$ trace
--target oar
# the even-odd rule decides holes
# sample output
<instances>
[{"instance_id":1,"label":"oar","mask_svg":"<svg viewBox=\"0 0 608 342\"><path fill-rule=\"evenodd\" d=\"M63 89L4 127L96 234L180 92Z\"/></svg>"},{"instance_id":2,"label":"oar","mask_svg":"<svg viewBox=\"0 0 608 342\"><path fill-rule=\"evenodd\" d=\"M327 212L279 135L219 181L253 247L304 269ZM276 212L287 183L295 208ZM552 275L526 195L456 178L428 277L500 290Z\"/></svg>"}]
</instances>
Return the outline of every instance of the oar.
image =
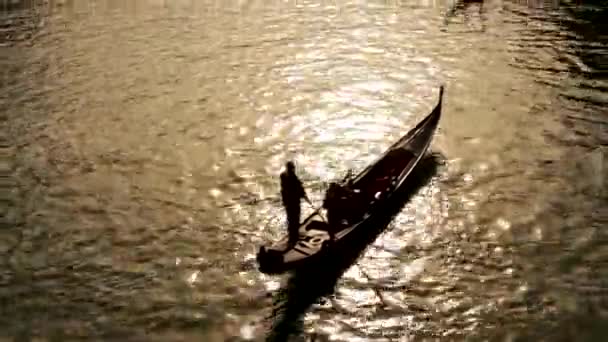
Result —
<instances>
[{"instance_id":1,"label":"oar","mask_svg":"<svg viewBox=\"0 0 608 342\"><path fill-rule=\"evenodd\" d=\"M313 204L308 197L306 197L306 201L308 202L311 207L311 208L313 211L317 211L317 209ZM324 216L320 214L318 216L324 221L322 222L328 223Z\"/></svg>"},{"instance_id":2,"label":"oar","mask_svg":"<svg viewBox=\"0 0 608 342\"><path fill-rule=\"evenodd\" d=\"M269 226L271 222L280 216L281 215L275 214L269 218L263 226L265 231L268 226ZM305 197L306 202L308 203L313 211L317 209L308 197Z\"/></svg>"},{"instance_id":3,"label":"oar","mask_svg":"<svg viewBox=\"0 0 608 342\"><path fill-rule=\"evenodd\" d=\"M311 207L311 208L315 209L315 208L313 204L310 199L306 196L304 197L306 201Z\"/></svg>"}]
</instances>

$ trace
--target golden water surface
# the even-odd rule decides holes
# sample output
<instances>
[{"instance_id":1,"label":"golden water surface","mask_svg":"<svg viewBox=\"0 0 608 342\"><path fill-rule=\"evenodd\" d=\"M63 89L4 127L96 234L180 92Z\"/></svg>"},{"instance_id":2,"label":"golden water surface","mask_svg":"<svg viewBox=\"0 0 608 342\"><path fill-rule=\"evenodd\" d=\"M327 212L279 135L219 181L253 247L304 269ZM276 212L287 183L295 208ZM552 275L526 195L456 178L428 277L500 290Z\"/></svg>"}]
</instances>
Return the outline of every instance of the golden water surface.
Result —
<instances>
[{"instance_id":1,"label":"golden water surface","mask_svg":"<svg viewBox=\"0 0 608 342\"><path fill-rule=\"evenodd\" d=\"M608 94L606 71L605 9L589 3L552 5L511 1L486 1L480 14L476 3L449 13L454 4L440 1L144 1L53 1L38 5L6 1L0 16L2 223L0 230L0 336L6 340L219 341L263 340L271 336L291 333L293 340L337 341L488 340L578 341L608 335L608 263L605 153ZM292 158L313 202L320 204L327 182L343 176L348 168L360 170L432 110L441 84L446 84L443 117L430 149L444 159L431 179L405 204L400 213L338 280L333 292L295 310L299 321L278 334L283 308L294 299L278 297L290 276L269 276L259 273L254 257L259 246L280 238L286 232L278 192L278 175L284 162Z\"/></svg>"}]
</instances>

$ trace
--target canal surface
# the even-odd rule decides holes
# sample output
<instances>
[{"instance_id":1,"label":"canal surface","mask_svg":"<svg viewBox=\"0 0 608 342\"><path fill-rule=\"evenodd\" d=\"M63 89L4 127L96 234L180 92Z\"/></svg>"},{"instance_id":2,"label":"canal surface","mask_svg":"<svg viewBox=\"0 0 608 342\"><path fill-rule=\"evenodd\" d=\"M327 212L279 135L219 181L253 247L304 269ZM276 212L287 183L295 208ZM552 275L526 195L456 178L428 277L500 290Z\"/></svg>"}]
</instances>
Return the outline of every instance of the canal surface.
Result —
<instances>
[{"instance_id":1,"label":"canal surface","mask_svg":"<svg viewBox=\"0 0 608 342\"><path fill-rule=\"evenodd\" d=\"M606 9L590 3L554 5L495 0L458 9L443 1L107 1L54 1L41 5L5 4L0 15L2 222L0 229L0 337L7 340L218 341L262 340L291 334L295 341L527 340L544 341L597 340L608 333L608 255L606 165L608 106ZM360 170L433 109L441 83L446 86L442 121L430 149L440 160L429 180L411 197L391 223L335 281L332 293L298 303L298 291L286 292L291 276L266 276L258 272L254 256L259 246L283 236L284 218L278 195L278 175L285 160L294 160L311 199L319 205L328 182L343 176L348 168ZM328 280L311 278L310 286Z\"/></svg>"}]
</instances>

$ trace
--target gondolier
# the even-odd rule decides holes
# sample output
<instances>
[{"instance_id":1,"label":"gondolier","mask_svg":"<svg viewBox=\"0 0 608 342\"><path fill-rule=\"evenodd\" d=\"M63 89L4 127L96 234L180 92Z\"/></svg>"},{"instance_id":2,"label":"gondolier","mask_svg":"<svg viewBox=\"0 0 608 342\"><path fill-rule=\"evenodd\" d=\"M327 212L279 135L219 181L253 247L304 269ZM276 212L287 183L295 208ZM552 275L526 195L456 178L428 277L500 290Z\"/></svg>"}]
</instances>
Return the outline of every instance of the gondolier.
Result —
<instances>
[{"instance_id":1,"label":"gondolier","mask_svg":"<svg viewBox=\"0 0 608 342\"><path fill-rule=\"evenodd\" d=\"M285 164L285 171L281 173L280 177L281 183L281 192L282 202L286 212L287 218L287 226L289 234L289 245L293 245L298 239L298 231L300 224L300 216L301 212L300 201L302 198L311 203L307 196L301 181L300 181L295 172L295 166L293 162L290 161Z\"/></svg>"}]
</instances>

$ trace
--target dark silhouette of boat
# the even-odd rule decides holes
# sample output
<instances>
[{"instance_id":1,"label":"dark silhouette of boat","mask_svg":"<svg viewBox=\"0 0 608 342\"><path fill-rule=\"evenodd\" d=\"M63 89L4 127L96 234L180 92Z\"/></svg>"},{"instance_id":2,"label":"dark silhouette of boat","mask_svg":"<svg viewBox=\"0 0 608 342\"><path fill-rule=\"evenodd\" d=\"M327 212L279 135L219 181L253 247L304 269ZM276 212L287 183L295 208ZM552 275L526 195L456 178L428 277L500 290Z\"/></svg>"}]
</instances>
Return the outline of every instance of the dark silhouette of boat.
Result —
<instances>
[{"instance_id":1,"label":"dark silhouette of boat","mask_svg":"<svg viewBox=\"0 0 608 342\"><path fill-rule=\"evenodd\" d=\"M339 213L327 213L325 209L319 208L304 220L299 229L300 236L295 245L289 246L287 236L270 247L261 246L257 256L260 271L269 274L276 274L295 269L309 262L321 259L327 252L348 246L350 238L355 239L359 228L364 229L366 223L372 220L375 214L383 209L404 184L410 174L425 154L431 142L441 116L442 103L444 87L440 86L439 100L432 112L401 138L386 150L387 151L357 175L348 181L348 186L354 193L339 206L347 209ZM336 214L342 219L329 225L327 218L328 214ZM335 240L331 241L329 231L334 231Z\"/></svg>"}]
</instances>

